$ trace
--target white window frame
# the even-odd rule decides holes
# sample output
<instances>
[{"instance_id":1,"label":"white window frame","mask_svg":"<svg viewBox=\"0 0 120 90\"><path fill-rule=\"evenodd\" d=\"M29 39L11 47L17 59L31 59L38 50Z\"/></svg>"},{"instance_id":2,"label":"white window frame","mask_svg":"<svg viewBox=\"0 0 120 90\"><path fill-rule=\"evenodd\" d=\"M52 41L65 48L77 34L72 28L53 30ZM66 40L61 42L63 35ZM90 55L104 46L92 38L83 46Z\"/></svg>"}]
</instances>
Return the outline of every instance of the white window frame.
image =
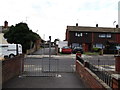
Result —
<instances>
[{"instance_id":1,"label":"white window frame","mask_svg":"<svg viewBox=\"0 0 120 90\"><path fill-rule=\"evenodd\" d=\"M78 36L78 33L76 31L75 36Z\"/></svg>"},{"instance_id":2,"label":"white window frame","mask_svg":"<svg viewBox=\"0 0 120 90\"><path fill-rule=\"evenodd\" d=\"M82 37L83 35L83 33L77 33L76 31L75 36L78 37Z\"/></svg>"},{"instance_id":3,"label":"white window frame","mask_svg":"<svg viewBox=\"0 0 120 90\"><path fill-rule=\"evenodd\" d=\"M80 33L81 38L83 35L83 33Z\"/></svg>"},{"instance_id":4,"label":"white window frame","mask_svg":"<svg viewBox=\"0 0 120 90\"><path fill-rule=\"evenodd\" d=\"M113 36L109 33L107 34L99 34L99 38L111 38Z\"/></svg>"},{"instance_id":5,"label":"white window frame","mask_svg":"<svg viewBox=\"0 0 120 90\"><path fill-rule=\"evenodd\" d=\"M99 38L105 38L106 36L106 34L99 34Z\"/></svg>"},{"instance_id":6,"label":"white window frame","mask_svg":"<svg viewBox=\"0 0 120 90\"><path fill-rule=\"evenodd\" d=\"M111 38L112 37L111 34L107 34L106 36L107 38Z\"/></svg>"},{"instance_id":7,"label":"white window frame","mask_svg":"<svg viewBox=\"0 0 120 90\"><path fill-rule=\"evenodd\" d=\"M98 48L103 49L105 46L101 43L96 43L94 46Z\"/></svg>"}]
</instances>

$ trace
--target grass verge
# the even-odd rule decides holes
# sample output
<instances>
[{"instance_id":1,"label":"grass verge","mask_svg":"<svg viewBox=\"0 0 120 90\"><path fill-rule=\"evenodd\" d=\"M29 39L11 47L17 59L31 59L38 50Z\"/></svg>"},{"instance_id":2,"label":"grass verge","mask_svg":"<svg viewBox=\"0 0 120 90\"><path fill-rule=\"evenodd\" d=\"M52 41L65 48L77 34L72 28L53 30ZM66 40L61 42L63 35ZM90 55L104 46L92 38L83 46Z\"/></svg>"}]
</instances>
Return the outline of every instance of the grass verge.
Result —
<instances>
[{"instance_id":1,"label":"grass verge","mask_svg":"<svg viewBox=\"0 0 120 90\"><path fill-rule=\"evenodd\" d=\"M99 55L99 52L84 52L85 55Z\"/></svg>"}]
</instances>

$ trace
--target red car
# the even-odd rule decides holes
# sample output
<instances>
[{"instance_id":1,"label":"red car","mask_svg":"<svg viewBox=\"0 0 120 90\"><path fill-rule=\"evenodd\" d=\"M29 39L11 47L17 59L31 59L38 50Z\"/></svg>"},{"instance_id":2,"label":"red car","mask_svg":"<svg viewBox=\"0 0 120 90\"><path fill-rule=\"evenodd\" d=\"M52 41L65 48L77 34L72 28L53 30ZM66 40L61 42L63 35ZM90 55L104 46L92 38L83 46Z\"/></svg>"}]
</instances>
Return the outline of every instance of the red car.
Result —
<instances>
[{"instance_id":1,"label":"red car","mask_svg":"<svg viewBox=\"0 0 120 90\"><path fill-rule=\"evenodd\" d=\"M70 53L71 54L72 53L72 49L70 47L66 46L65 45L62 49L62 53Z\"/></svg>"}]
</instances>

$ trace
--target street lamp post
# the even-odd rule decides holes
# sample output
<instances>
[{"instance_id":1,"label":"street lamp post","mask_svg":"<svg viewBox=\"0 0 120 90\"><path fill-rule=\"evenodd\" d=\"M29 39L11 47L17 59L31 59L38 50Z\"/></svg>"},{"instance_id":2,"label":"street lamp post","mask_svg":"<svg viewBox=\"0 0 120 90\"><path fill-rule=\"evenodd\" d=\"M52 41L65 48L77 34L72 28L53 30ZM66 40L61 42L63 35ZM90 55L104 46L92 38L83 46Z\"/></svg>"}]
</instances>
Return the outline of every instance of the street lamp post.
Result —
<instances>
[{"instance_id":1,"label":"street lamp post","mask_svg":"<svg viewBox=\"0 0 120 90\"><path fill-rule=\"evenodd\" d=\"M114 26L116 22L115 20L113 23L114 29L114 33L115 31L115 26Z\"/></svg>"},{"instance_id":2,"label":"street lamp post","mask_svg":"<svg viewBox=\"0 0 120 90\"><path fill-rule=\"evenodd\" d=\"M115 35L115 25L116 21L114 21L113 24L114 28L113 26L114 30L114 37ZM114 56L116 52L115 51L114 49ZM116 38L115 36L115 40L116 42Z\"/></svg>"}]
</instances>

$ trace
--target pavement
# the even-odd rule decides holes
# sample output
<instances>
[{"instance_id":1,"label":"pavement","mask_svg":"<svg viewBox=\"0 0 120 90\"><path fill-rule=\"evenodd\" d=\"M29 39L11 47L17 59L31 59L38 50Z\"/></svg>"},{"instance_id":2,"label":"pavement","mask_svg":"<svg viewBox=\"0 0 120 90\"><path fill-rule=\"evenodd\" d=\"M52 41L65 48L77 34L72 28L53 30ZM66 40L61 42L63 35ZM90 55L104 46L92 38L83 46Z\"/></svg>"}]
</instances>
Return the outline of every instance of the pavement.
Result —
<instances>
[{"instance_id":1,"label":"pavement","mask_svg":"<svg viewBox=\"0 0 120 90\"><path fill-rule=\"evenodd\" d=\"M58 77L19 77L21 78L17 77L16 77L10 80L2 86L4 87L2 88L87 88L87 87L83 80L75 73L60 73L60 76Z\"/></svg>"},{"instance_id":2,"label":"pavement","mask_svg":"<svg viewBox=\"0 0 120 90\"><path fill-rule=\"evenodd\" d=\"M100 69L104 69L106 71L115 71L115 59L114 55L110 54L105 54L103 55L82 55L82 58L87 61L91 63L91 64L96 66L100 68Z\"/></svg>"},{"instance_id":3,"label":"pavement","mask_svg":"<svg viewBox=\"0 0 120 90\"><path fill-rule=\"evenodd\" d=\"M75 55L62 55L58 56L55 55L51 57L59 58L60 64L59 66L61 66L60 70L62 70L63 72L62 72L57 73L55 76L19 76L18 78L18 76L9 80L9 81L3 84L3 89L6 88L17 88L15 89L20 88L73 88L71 89L78 88L88 88L88 87L84 82L76 73L77 72L66 72L64 71L63 70L63 69L65 70L69 69L68 68L68 64L70 68L72 68L71 63L73 63L74 59L75 59ZM27 55L26 58L28 61L31 59L32 59L32 62L31 61L32 65L31 65L32 67L34 63L34 66L36 66L36 65L40 63L37 62L35 63L36 62L32 63L36 60L37 61L39 60L35 58L42 58L46 56L40 56L39 53L41 51L37 51L36 54L38 55L32 55L34 56ZM69 63L64 63L64 61L67 62ZM33 68L35 69L37 67ZM67 66L67 67L63 67L66 66ZM48 55L47 57L49 57ZM29 63L31 62L27 62ZM74 64L76 63L74 62Z\"/></svg>"}]
</instances>

